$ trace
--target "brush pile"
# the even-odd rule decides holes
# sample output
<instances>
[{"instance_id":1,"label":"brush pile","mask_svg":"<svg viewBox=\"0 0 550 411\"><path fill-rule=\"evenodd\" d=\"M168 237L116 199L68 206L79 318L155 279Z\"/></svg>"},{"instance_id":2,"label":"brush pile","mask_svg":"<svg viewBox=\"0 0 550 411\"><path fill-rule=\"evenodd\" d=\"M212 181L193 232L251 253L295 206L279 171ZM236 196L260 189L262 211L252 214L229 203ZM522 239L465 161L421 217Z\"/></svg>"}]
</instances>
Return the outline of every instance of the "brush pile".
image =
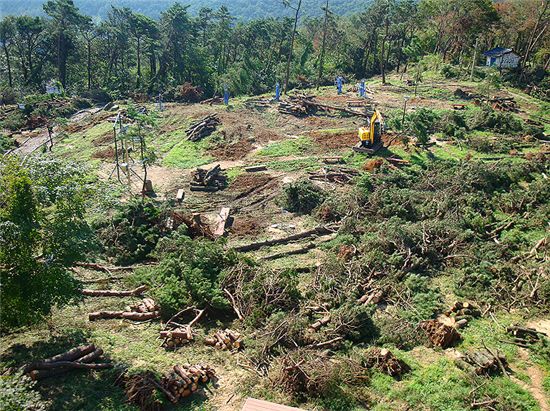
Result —
<instances>
[{"instance_id":1,"label":"brush pile","mask_svg":"<svg viewBox=\"0 0 550 411\"><path fill-rule=\"evenodd\" d=\"M205 339L205 343L218 349L223 350L237 351L243 347L242 337L240 333L228 329L217 331L212 337L210 337Z\"/></svg>"},{"instance_id":2,"label":"brush pile","mask_svg":"<svg viewBox=\"0 0 550 411\"><path fill-rule=\"evenodd\" d=\"M199 168L198 167L192 176L192 180L190 186L191 191L199 191L214 192L222 189L227 186L227 177L219 164L212 168L208 170Z\"/></svg>"},{"instance_id":3,"label":"brush pile","mask_svg":"<svg viewBox=\"0 0 550 411\"><path fill-rule=\"evenodd\" d=\"M162 401L157 394L157 390L163 391L160 384L157 380L157 377L151 372L143 372L143 373L131 375L122 375L117 382L124 388L128 402L137 406L141 411L160 411L163 407Z\"/></svg>"},{"instance_id":4,"label":"brush pile","mask_svg":"<svg viewBox=\"0 0 550 411\"><path fill-rule=\"evenodd\" d=\"M183 365L175 365L172 372L171 372L162 379L161 383L164 388L167 395L171 402L176 403L182 398L188 397L198 390L200 385L205 385L210 381L216 379L216 375L214 369L207 365L197 364L199 365L193 365L185 364Z\"/></svg>"},{"instance_id":5,"label":"brush pile","mask_svg":"<svg viewBox=\"0 0 550 411\"><path fill-rule=\"evenodd\" d=\"M278 111L283 114L292 115L298 117L305 117L315 112L315 109L313 101L314 96L298 96L294 97L290 97L288 101L280 101Z\"/></svg>"},{"instance_id":6,"label":"brush pile","mask_svg":"<svg viewBox=\"0 0 550 411\"><path fill-rule=\"evenodd\" d=\"M506 368L507 362L503 354L499 353L498 351L495 353L488 349L483 349L481 350L458 355L460 356L455 361L458 367L468 372L471 372L477 375L492 375L501 372L506 373L505 366Z\"/></svg>"},{"instance_id":7,"label":"brush pile","mask_svg":"<svg viewBox=\"0 0 550 411\"><path fill-rule=\"evenodd\" d=\"M367 356L363 363L364 366L368 368L375 368L384 373L393 377L400 377L409 371L410 367L403 361L399 359L388 350L375 347L368 351Z\"/></svg>"},{"instance_id":8,"label":"brush pile","mask_svg":"<svg viewBox=\"0 0 550 411\"><path fill-rule=\"evenodd\" d=\"M95 362L103 355L103 350L95 347L94 345L88 345L74 348L66 352L41 361L31 363L23 367L22 372L29 375L32 380L41 380L50 377L64 374L69 371L75 369L98 370L112 368L113 365L109 363L99 363Z\"/></svg>"},{"instance_id":9,"label":"brush pile","mask_svg":"<svg viewBox=\"0 0 550 411\"><path fill-rule=\"evenodd\" d=\"M201 120L193 124L186 130L186 134L189 141L196 142L201 140L209 136L216 130L217 126L221 124L221 122L216 114L212 114L207 116Z\"/></svg>"},{"instance_id":10,"label":"brush pile","mask_svg":"<svg viewBox=\"0 0 550 411\"><path fill-rule=\"evenodd\" d=\"M426 334L431 343L435 346L443 348L447 348L453 345L458 342L461 337L457 330L453 327L447 325L437 320L428 320L420 323L420 327Z\"/></svg>"},{"instance_id":11,"label":"brush pile","mask_svg":"<svg viewBox=\"0 0 550 411\"><path fill-rule=\"evenodd\" d=\"M92 321L104 319L125 319L133 321L144 321L159 318L160 316L160 308L155 302L155 301L149 298L145 298L142 302L131 307L130 307L125 311L104 311L94 312L89 314L89 320Z\"/></svg>"},{"instance_id":12,"label":"brush pile","mask_svg":"<svg viewBox=\"0 0 550 411\"><path fill-rule=\"evenodd\" d=\"M494 98L488 101L492 108L495 110L507 112L519 112L519 107L516 101L512 98Z\"/></svg>"},{"instance_id":13,"label":"brush pile","mask_svg":"<svg viewBox=\"0 0 550 411\"><path fill-rule=\"evenodd\" d=\"M453 305L445 314L447 316L453 319L456 328L461 328L467 325L467 324L471 319L480 317L481 313L479 309L471 303L467 302L460 302L456 301Z\"/></svg>"},{"instance_id":14,"label":"brush pile","mask_svg":"<svg viewBox=\"0 0 550 411\"><path fill-rule=\"evenodd\" d=\"M309 179L311 180L320 181L334 183L343 185L348 184L357 176L359 175L359 172L356 170L343 167L333 167L329 168L325 167L317 172L309 172Z\"/></svg>"}]
</instances>

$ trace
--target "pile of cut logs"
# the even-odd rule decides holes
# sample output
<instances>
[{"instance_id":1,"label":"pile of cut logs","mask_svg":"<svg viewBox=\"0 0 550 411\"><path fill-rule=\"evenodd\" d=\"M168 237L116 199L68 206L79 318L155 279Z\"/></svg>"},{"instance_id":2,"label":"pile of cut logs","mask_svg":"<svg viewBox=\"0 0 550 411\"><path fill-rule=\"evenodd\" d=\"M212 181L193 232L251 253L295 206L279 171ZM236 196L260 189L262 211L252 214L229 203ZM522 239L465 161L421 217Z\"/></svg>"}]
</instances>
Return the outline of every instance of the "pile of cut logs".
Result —
<instances>
[{"instance_id":1,"label":"pile of cut logs","mask_svg":"<svg viewBox=\"0 0 550 411\"><path fill-rule=\"evenodd\" d=\"M135 321L144 321L159 318L160 316L160 309L153 299L145 298L142 302L131 307L124 311L104 311L94 312L89 314L89 320L92 321L104 319L125 319Z\"/></svg>"},{"instance_id":2,"label":"pile of cut logs","mask_svg":"<svg viewBox=\"0 0 550 411\"><path fill-rule=\"evenodd\" d=\"M461 337L457 330L453 327L445 324L437 320L432 319L420 323L420 328L423 329L431 343L435 346L447 348L455 344Z\"/></svg>"},{"instance_id":3,"label":"pile of cut logs","mask_svg":"<svg viewBox=\"0 0 550 411\"><path fill-rule=\"evenodd\" d=\"M549 337L545 333L538 331L533 328L522 327L515 325L507 328L507 333L513 337L513 343L519 346L527 347L531 344L535 343L541 340L542 337Z\"/></svg>"},{"instance_id":4,"label":"pile of cut logs","mask_svg":"<svg viewBox=\"0 0 550 411\"><path fill-rule=\"evenodd\" d=\"M199 191L214 192L224 188L227 186L227 178L220 166L221 165L217 165L212 168L213 169L207 170L199 168L194 172L190 186L191 191Z\"/></svg>"},{"instance_id":5,"label":"pile of cut logs","mask_svg":"<svg viewBox=\"0 0 550 411\"><path fill-rule=\"evenodd\" d=\"M366 358L363 365L368 368L374 368L378 369L382 372L393 377L399 377L408 372L410 368L405 362L399 359L388 350L375 347L368 351Z\"/></svg>"},{"instance_id":6,"label":"pile of cut logs","mask_svg":"<svg viewBox=\"0 0 550 411\"><path fill-rule=\"evenodd\" d=\"M242 337L240 333L228 329L217 331L212 337L210 337L205 339L205 343L218 349L224 350L237 351L243 347Z\"/></svg>"},{"instance_id":7,"label":"pile of cut logs","mask_svg":"<svg viewBox=\"0 0 550 411\"><path fill-rule=\"evenodd\" d=\"M40 380L46 378L63 374L74 369L98 370L112 368L112 364L108 363L95 363L103 354L103 350L95 347L94 345L88 345L74 348L66 352L44 360L28 364L22 368L22 372L29 375L32 380Z\"/></svg>"},{"instance_id":8,"label":"pile of cut logs","mask_svg":"<svg viewBox=\"0 0 550 411\"><path fill-rule=\"evenodd\" d=\"M507 362L505 356L498 352L495 353L488 349L483 349L478 351L461 354L459 356L455 361L456 365L465 371L473 373L477 375L492 375L501 372L506 375L506 368Z\"/></svg>"},{"instance_id":9,"label":"pile of cut logs","mask_svg":"<svg viewBox=\"0 0 550 411\"><path fill-rule=\"evenodd\" d=\"M312 180L328 182L340 184L349 184L353 178L359 175L359 172L353 169L346 168L342 167L337 167L335 168L323 168L317 172L310 172L309 180Z\"/></svg>"},{"instance_id":10,"label":"pile of cut logs","mask_svg":"<svg viewBox=\"0 0 550 411\"><path fill-rule=\"evenodd\" d=\"M181 327L171 330L160 331L160 337L164 339L163 345L171 349L179 347L192 341L193 337L192 331L190 327Z\"/></svg>"},{"instance_id":11,"label":"pile of cut logs","mask_svg":"<svg viewBox=\"0 0 550 411\"><path fill-rule=\"evenodd\" d=\"M279 112L283 114L292 115L298 117L303 117L307 116L312 113L310 111L309 105L305 104L305 100L296 99L292 101L281 101L278 108Z\"/></svg>"},{"instance_id":12,"label":"pile of cut logs","mask_svg":"<svg viewBox=\"0 0 550 411\"><path fill-rule=\"evenodd\" d=\"M183 364L185 365L176 365L173 367L173 371L164 377L161 382L164 392L172 403L177 403L179 399L188 397L198 390L199 386L207 383L216 378L215 371L210 366L201 364L195 365Z\"/></svg>"},{"instance_id":13,"label":"pile of cut logs","mask_svg":"<svg viewBox=\"0 0 550 411\"><path fill-rule=\"evenodd\" d=\"M212 114L207 116L198 122L191 125L186 131L187 136L189 141L195 142L207 137L213 133L221 122L216 114Z\"/></svg>"},{"instance_id":14,"label":"pile of cut logs","mask_svg":"<svg viewBox=\"0 0 550 411\"><path fill-rule=\"evenodd\" d=\"M454 320L455 327L460 328L464 327L472 318L476 318L481 316L479 309L472 304L468 302L460 302L456 301L453 305L445 314L446 315Z\"/></svg>"},{"instance_id":15,"label":"pile of cut logs","mask_svg":"<svg viewBox=\"0 0 550 411\"><path fill-rule=\"evenodd\" d=\"M504 111L509 112L519 112L519 107L516 101L512 98L494 98L490 100L489 101L489 102L494 110Z\"/></svg>"}]
</instances>

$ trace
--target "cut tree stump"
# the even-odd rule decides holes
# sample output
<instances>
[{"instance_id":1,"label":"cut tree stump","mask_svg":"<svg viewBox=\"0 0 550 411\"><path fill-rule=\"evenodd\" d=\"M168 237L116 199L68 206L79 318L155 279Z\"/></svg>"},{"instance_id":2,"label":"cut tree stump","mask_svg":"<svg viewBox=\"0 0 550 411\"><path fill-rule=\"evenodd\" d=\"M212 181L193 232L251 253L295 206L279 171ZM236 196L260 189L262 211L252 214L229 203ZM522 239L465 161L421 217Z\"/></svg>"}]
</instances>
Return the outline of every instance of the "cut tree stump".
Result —
<instances>
[{"instance_id":1,"label":"cut tree stump","mask_svg":"<svg viewBox=\"0 0 550 411\"><path fill-rule=\"evenodd\" d=\"M217 217L217 220L216 227L213 233L214 237L216 238L224 236L227 228L230 224L230 213L231 209L228 207L223 207Z\"/></svg>"},{"instance_id":2,"label":"cut tree stump","mask_svg":"<svg viewBox=\"0 0 550 411\"><path fill-rule=\"evenodd\" d=\"M461 336L455 328L444 324L436 320L428 320L420 323L420 327L424 330L430 341L434 345L443 348L447 348L453 345L460 340Z\"/></svg>"}]
</instances>

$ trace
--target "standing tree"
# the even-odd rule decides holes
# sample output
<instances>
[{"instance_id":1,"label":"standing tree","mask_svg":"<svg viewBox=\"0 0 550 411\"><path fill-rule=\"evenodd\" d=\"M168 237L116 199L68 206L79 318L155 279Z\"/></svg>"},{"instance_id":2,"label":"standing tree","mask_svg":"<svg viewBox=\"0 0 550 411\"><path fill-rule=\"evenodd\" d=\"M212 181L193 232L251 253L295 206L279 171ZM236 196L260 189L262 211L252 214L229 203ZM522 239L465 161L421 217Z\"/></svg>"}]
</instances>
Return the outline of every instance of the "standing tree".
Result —
<instances>
[{"instance_id":1,"label":"standing tree","mask_svg":"<svg viewBox=\"0 0 550 411\"><path fill-rule=\"evenodd\" d=\"M283 0L284 7L288 7L295 11L295 16L294 20L293 29L291 33L291 39L287 59L284 88L284 94L287 94L290 74L290 69L293 52L295 38L299 16L300 11L302 3L302 0L298 0L297 6L292 6L289 0Z\"/></svg>"},{"instance_id":2,"label":"standing tree","mask_svg":"<svg viewBox=\"0 0 550 411\"><path fill-rule=\"evenodd\" d=\"M17 157L7 156L0 160L0 184L3 188L0 194L0 280L2 288L0 328L6 329L36 322L49 313L53 306L66 304L78 296L79 285L68 269L76 261L81 258L87 249L91 233L84 219L84 174L76 165L63 163L49 158L31 160L28 166L23 166Z\"/></svg>"},{"instance_id":3,"label":"standing tree","mask_svg":"<svg viewBox=\"0 0 550 411\"><path fill-rule=\"evenodd\" d=\"M52 18L52 31L57 40L56 49L57 65L59 80L65 89L67 80L67 63L70 51L75 47L73 39L74 38L73 29L81 24L85 21L83 17L79 13L72 0L49 0L43 7L46 14Z\"/></svg>"},{"instance_id":4,"label":"standing tree","mask_svg":"<svg viewBox=\"0 0 550 411\"><path fill-rule=\"evenodd\" d=\"M142 74L141 64L142 46L143 38L153 38L157 29L155 21L144 15L130 12L130 17L129 21L130 31L136 42L137 73L136 87L138 90L141 86Z\"/></svg>"},{"instance_id":5,"label":"standing tree","mask_svg":"<svg viewBox=\"0 0 550 411\"><path fill-rule=\"evenodd\" d=\"M13 44L16 31L14 19L11 15L0 21L0 43L5 56L8 75L8 83L10 88L14 87L13 86L12 70L10 50Z\"/></svg>"},{"instance_id":6,"label":"standing tree","mask_svg":"<svg viewBox=\"0 0 550 411\"><path fill-rule=\"evenodd\" d=\"M317 90L319 90L321 81L323 74L326 43L328 26L329 12L330 14L329 7L329 0L327 0L325 7L322 8L325 12L323 28L323 33L321 49L319 59L319 68L317 86Z\"/></svg>"},{"instance_id":7,"label":"standing tree","mask_svg":"<svg viewBox=\"0 0 550 411\"><path fill-rule=\"evenodd\" d=\"M92 86L92 43L100 34L97 28L90 18L86 16L86 18L80 26L79 28L80 32L86 43L87 67L87 86L89 92Z\"/></svg>"}]
</instances>

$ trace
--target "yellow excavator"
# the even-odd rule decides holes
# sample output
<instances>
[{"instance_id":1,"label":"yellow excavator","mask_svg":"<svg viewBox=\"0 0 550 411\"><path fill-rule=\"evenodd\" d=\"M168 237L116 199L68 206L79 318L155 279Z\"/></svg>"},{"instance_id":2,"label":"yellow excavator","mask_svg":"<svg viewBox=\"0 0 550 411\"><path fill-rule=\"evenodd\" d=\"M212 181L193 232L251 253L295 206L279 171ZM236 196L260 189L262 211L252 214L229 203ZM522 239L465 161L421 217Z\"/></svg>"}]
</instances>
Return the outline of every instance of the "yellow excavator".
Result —
<instances>
[{"instance_id":1,"label":"yellow excavator","mask_svg":"<svg viewBox=\"0 0 550 411\"><path fill-rule=\"evenodd\" d=\"M382 135L384 131L384 121L381 113L376 109L372 116L368 127L362 127L359 129L358 136L360 141L353 149L354 151L362 153L372 154L381 149L383 145L382 140Z\"/></svg>"}]
</instances>

